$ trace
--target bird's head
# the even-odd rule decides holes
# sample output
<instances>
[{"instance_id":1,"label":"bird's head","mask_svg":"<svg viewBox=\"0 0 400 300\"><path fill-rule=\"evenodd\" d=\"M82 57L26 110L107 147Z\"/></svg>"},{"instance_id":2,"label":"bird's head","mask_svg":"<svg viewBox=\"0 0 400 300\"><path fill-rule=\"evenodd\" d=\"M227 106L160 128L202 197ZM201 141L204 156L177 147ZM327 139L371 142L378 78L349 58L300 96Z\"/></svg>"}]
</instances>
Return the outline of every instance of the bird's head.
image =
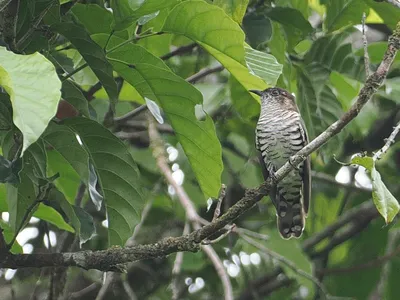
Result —
<instances>
[{"instance_id":1,"label":"bird's head","mask_svg":"<svg viewBox=\"0 0 400 300\"><path fill-rule=\"evenodd\" d=\"M298 110L295 100L295 97L290 93L284 89L278 87L274 87L272 88L268 88L263 91L255 90L250 90L250 92L254 93L260 96L261 98L261 104L264 105L269 106L271 105L280 107L288 110L292 110L297 112Z\"/></svg>"}]
</instances>

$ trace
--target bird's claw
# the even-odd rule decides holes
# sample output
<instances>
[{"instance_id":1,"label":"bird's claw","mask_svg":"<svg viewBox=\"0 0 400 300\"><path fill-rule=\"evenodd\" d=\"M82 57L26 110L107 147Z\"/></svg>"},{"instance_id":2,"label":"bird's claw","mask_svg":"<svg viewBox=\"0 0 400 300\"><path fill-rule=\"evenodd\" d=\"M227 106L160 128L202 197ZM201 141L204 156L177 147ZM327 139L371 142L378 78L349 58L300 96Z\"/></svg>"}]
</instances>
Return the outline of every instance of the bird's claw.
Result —
<instances>
[{"instance_id":1,"label":"bird's claw","mask_svg":"<svg viewBox=\"0 0 400 300\"><path fill-rule=\"evenodd\" d=\"M293 163L291 158L290 157L288 161L289 163L295 170L299 170L299 167L297 166Z\"/></svg>"},{"instance_id":2,"label":"bird's claw","mask_svg":"<svg viewBox=\"0 0 400 300\"><path fill-rule=\"evenodd\" d=\"M276 177L274 168L271 166L269 166L268 169L269 176L272 180L273 182L277 182L277 178Z\"/></svg>"}]
</instances>

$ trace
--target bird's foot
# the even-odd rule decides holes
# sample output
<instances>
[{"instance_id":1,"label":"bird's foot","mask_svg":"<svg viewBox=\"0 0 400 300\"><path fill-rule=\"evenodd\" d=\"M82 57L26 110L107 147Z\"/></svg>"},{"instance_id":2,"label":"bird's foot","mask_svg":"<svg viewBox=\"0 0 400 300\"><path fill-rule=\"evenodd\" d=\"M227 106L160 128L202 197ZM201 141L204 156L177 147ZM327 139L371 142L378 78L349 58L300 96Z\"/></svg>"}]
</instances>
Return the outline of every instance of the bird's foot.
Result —
<instances>
[{"instance_id":1,"label":"bird's foot","mask_svg":"<svg viewBox=\"0 0 400 300\"><path fill-rule=\"evenodd\" d=\"M275 174L275 170L273 166L271 164L268 168L269 177L270 177L275 184L277 181L276 175Z\"/></svg>"},{"instance_id":2,"label":"bird's foot","mask_svg":"<svg viewBox=\"0 0 400 300\"><path fill-rule=\"evenodd\" d=\"M300 170L298 169L300 168L293 163L291 158L289 158L289 161L288 161L291 166L296 170Z\"/></svg>"}]
</instances>

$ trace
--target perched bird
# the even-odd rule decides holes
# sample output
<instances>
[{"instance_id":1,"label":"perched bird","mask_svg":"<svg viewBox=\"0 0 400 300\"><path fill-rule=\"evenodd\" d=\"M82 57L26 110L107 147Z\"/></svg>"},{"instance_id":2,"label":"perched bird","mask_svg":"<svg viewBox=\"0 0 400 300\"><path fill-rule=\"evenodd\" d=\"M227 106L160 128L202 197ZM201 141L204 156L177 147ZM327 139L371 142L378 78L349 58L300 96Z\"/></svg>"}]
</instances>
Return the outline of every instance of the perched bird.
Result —
<instances>
[{"instance_id":1,"label":"perched bird","mask_svg":"<svg viewBox=\"0 0 400 300\"><path fill-rule=\"evenodd\" d=\"M253 90L249 91L261 96L261 111L256 130L256 147L259 152L260 161L265 179L272 175L288 161L290 157L296 153L308 143L308 139L305 126L300 114L293 95L287 91L278 87L274 87L261 91ZM310 161L309 157L295 169L294 169L270 191L270 197L277 211L277 226L282 237L286 239L293 237L300 237L304 229L305 221L308 211L311 193Z\"/></svg>"}]
</instances>

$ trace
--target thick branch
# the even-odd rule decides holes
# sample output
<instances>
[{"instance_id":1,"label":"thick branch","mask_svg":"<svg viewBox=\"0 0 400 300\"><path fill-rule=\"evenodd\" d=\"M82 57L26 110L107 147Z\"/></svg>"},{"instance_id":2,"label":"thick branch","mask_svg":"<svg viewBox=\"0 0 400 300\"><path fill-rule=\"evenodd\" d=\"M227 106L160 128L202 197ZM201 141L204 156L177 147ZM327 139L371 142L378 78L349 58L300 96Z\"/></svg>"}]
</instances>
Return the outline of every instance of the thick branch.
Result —
<instances>
[{"instance_id":1,"label":"thick branch","mask_svg":"<svg viewBox=\"0 0 400 300\"><path fill-rule=\"evenodd\" d=\"M339 132L352 120L359 114L360 110L382 84L387 74L395 56L400 47L400 21L394 33L389 39L388 48L378 69L368 78L355 103L342 117L295 155L291 157L291 163L288 162L275 173L276 183L269 179L257 188L247 190L245 196L215 221L185 236L166 238L156 243L123 248L115 248L99 251L84 251L72 253L32 254L6 255L0 258L0 267L9 268L57 266L77 266L86 269L98 269L104 271L114 270L119 271L118 264L153 258L162 257L178 251L197 251L202 241L225 227L255 205L271 188L275 184L285 177L295 165L299 164L310 154L318 149Z\"/></svg>"}]
</instances>

